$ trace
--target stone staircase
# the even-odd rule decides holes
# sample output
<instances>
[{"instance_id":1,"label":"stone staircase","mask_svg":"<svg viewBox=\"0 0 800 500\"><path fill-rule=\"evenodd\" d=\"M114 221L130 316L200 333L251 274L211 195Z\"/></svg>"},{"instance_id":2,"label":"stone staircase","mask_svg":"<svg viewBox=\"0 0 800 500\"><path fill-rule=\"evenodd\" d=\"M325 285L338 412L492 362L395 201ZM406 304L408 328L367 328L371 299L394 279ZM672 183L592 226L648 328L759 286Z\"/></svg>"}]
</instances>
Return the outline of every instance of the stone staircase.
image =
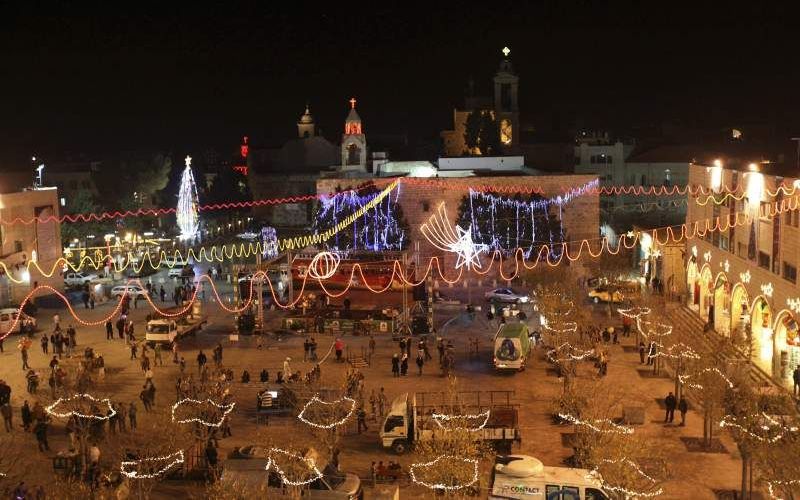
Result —
<instances>
[{"instance_id":1,"label":"stone staircase","mask_svg":"<svg viewBox=\"0 0 800 500\"><path fill-rule=\"evenodd\" d=\"M682 305L678 305L667 309L665 316L674 326L675 332L687 337L695 336L705 352L710 353L716 353L727 362L735 362L739 360L746 363L748 357L747 353L725 341L724 337L712 329L705 330L705 322L694 312ZM749 363L749 378L756 388L764 389L781 390L785 389L780 383L755 364Z\"/></svg>"}]
</instances>

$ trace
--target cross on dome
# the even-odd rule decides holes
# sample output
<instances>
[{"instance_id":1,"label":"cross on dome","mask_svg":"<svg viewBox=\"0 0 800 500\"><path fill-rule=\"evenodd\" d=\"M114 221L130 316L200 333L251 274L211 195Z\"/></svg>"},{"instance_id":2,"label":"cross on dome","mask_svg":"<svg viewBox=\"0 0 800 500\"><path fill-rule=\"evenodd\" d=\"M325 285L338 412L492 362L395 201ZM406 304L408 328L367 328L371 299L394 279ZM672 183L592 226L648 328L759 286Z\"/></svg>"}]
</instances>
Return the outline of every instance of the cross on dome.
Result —
<instances>
[{"instance_id":1,"label":"cross on dome","mask_svg":"<svg viewBox=\"0 0 800 500\"><path fill-rule=\"evenodd\" d=\"M354 109L357 101L356 100L353 96L349 101L351 105L351 109Z\"/></svg>"},{"instance_id":2,"label":"cross on dome","mask_svg":"<svg viewBox=\"0 0 800 500\"><path fill-rule=\"evenodd\" d=\"M191 165L191 160L192 160L191 156L187 155L185 159L185 163L186 167L190 167Z\"/></svg>"}]
</instances>

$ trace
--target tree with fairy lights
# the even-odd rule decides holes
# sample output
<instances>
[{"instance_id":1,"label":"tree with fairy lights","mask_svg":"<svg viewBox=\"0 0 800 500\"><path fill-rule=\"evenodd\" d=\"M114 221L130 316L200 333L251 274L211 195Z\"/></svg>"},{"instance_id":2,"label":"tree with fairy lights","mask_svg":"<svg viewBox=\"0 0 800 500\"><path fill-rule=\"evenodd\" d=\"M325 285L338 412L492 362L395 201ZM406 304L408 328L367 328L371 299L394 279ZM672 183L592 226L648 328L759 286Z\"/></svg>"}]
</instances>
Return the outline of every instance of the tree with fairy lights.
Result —
<instances>
[{"instance_id":1,"label":"tree with fairy lights","mask_svg":"<svg viewBox=\"0 0 800 500\"><path fill-rule=\"evenodd\" d=\"M374 207L347 227L337 232L325 245L327 249L340 252L369 251L375 252L404 250L408 244L408 225L399 202L399 190L395 190ZM343 191L339 185L332 196L322 196L316 205L312 225L314 234L321 233L332 228L365 205L381 193L381 190L370 181L353 190Z\"/></svg>"},{"instance_id":2,"label":"tree with fairy lights","mask_svg":"<svg viewBox=\"0 0 800 500\"><path fill-rule=\"evenodd\" d=\"M470 190L462 199L459 207L456 224L464 228L471 227L473 241L478 244L486 245L489 251L500 251L506 254L511 254L518 248L522 248L527 257L537 254L543 245L549 245L551 258L558 258L562 251L561 244L565 239L560 216L561 202L546 199L537 194L526 195L518 194L513 197L503 197L488 193Z\"/></svg>"},{"instance_id":3,"label":"tree with fairy lights","mask_svg":"<svg viewBox=\"0 0 800 500\"><path fill-rule=\"evenodd\" d=\"M198 236L199 230L199 223L198 210L199 204L198 199L197 190L191 166L191 157L187 156L185 160L186 166L183 172L181 179L178 197L178 203L176 211L177 223L180 229L180 239L184 241L192 241Z\"/></svg>"}]
</instances>

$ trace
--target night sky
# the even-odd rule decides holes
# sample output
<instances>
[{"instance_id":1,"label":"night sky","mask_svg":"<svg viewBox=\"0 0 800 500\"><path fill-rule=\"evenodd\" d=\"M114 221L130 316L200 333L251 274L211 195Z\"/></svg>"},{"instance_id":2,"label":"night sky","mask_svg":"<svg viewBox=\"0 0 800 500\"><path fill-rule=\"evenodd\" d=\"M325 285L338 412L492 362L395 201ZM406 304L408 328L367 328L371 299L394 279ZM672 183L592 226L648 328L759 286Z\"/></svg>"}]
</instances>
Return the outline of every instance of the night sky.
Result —
<instances>
[{"instance_id":1,"label":"night sky","mask_svg":"<svg viewBox=\"0 0 800 500\"><path fill-rule=\"evenodd\" d=\"M325 136L338 138L351 96L356 96L368 139L370 133L409 133L413 139L434 140L439 130L450 127L452 108L461 103L468 76L487 89L505 44L511 47L513 64L521 79L520 100L524 119L543 127L578 123L617 130L669 120L714 126L739 122L772 122L788 135L798 134L798 82L796 14L757 2L721 8L676 7L672 2L609 3L597 2L555 2L520 8L521 2L480 2L481 8L470 8L468 3L372 2L370 7L349 3L292 2L296 7L261 1L234 7L227 1L212 9L162 2L150 12L138 11L138 2L123 12L110 1L90 8L67 6L22 12L26 7L0 7L0 167L20 162L34 152L59 158L80 153L96 158L122 150L215 148L221 151L235 148L241 135L248 134L254 147L278 145L295 134L295 123L308 100Z\"/></svg>"}]
</instances>

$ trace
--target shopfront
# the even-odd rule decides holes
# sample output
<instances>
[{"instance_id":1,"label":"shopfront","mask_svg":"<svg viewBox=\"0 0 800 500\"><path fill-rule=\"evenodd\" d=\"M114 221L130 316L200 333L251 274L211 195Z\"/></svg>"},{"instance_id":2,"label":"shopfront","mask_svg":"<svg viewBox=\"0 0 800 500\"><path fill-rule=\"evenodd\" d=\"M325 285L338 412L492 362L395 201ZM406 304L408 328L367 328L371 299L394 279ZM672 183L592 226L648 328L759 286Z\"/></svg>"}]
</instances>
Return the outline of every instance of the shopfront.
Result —
<instances>
[{"instance_id":1,"label":"shopfront","mask_svg":"<svg viewBox=\"0 0 800 500\"><path fill-rule=\"evenodd\" d=\"M715 281L714 290L713 306L714 314L713 320L715 330L719 333L725 336L730 336L731 316L731 285L724 273L719 273Z\"/></svg>"},{"instance_id":2,"label":"shopfront","mask_svg":"<svg viewBox=\"0 0 800 500\"><path fill-rule=\"evenodd\" d=\"M700 297L699 302L699 311L701 318L708 321L710 314L713 314L714 291L713 287L714 283L712 274L710 269L706 264L702 269L699 282L699 293Z\"/></svg>"},{"instance_id":3,"label":"shopfront","mask_svg":"<svg viewBox=\"0 0 800 500\"><path fill-rule=\"evenodd\" d=\"M699 281L700 277L699 269L697 265L695 257L691 256L689 262L687 269L687 281L688 305L693 311L697 312L699 311L700 291L700 285Z\"/></svg>"},{"instance_id":4,"label":"shopfront","mask_svg":"<svg viewBox=\"0 0 800 500\"><path fill-rule=\"evenodd\" d=\"M800 333L798 330L798 323L794 315L791 311L785 310L778 315L774 329L775 331L775 341L776 357L775 361L776 369L774 377L787 380L791 380L793 371L800 363Z\"/></svg>"},{"instance_id":5,"label":"shopfront","mask_svg":"<svg viewBox=\"0 0 800 500\"><path fill-rule=\"evenodd\" d=\"M730 307L731 311L730 316L730 330L731 337L743 344L747 340L750 324L750 300L746 289L741 283L737 283L733 288L731 296Z\"/></svg>"},{"instance_id":6,"label":"shopfront","mask_svg":"<svg viewBox=\"0 0 800 500\"><path fill-rule=\"evenodd\" d=\"M752 351L753 361L762 369L768 373L772 373L773 355L773 343L772 312L770 307L766 300L763 296L759 296L753 304L751 311L751 319Z\"/></svg>"}]
</instances>

